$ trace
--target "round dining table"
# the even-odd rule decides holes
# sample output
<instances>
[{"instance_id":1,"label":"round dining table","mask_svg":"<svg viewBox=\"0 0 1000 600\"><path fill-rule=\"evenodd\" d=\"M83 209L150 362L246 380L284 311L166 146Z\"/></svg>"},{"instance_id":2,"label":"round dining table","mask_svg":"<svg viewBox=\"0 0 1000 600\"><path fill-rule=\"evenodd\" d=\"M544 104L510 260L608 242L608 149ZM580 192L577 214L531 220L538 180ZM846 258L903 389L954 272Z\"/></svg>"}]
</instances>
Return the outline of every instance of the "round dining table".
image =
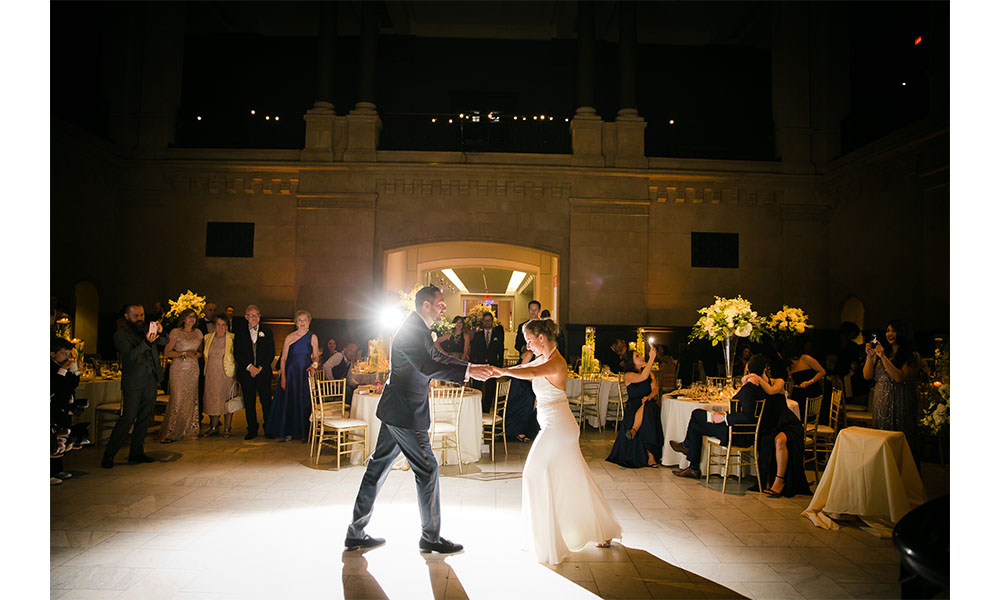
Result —
<instances>
[{"instance_id":1,"label":"round dining table","mask_svg":"<svg viewBox=\"0 0 1000 600\"><path fill-rule=\"evenodd\" d=\"M615 399L617 400L617 390L618 380L617 376L606 377L602 376L598 398L598 418L593 417L589 417L587 422L592 427L597 428L599 424L605 423L607 419L607 410L611 393L615 394ZM583 379L571 373L567 378L566 385L566 397L571 398L579 396L582 392Z\"/></svg>"},{"instance_id":2,"label":"round dining table","mask_svg":"<svg viewBox=\"0 0 1000 600\"><path fill-rule=\"evenodd\" d=\"M76 418L76 422L89 422L90 440L95 443L100 442L97 438L95 411L96 407L105 404L118 404L122 403L121 377L115 378L96 378L82 379L74 392L74 398L88 399L88 406L83 414Z\"/></svg>"},{"instance_id":3,"label":"round dining table","mask_svg":"<svg viewBox=\"0 0 1000 600\"><path fill-rule=\"evenodd\" d=\"M463 396L462 405L459 417L459 446L462 464L480 461L483 444L482 409L482 395L480 391L466 386ZM361 464L374 450L381 426L381 422L376 415L377 408L381 393L368 386L356 388L352 397L351 410L351 418L364 421L368 424L366 447L364 454L359 450L351 453L351 464ZM440 464L457 464L455 449L449 449L443 461L440 449L435 449L434 454ZM392 468L401 468L405 461L401 454Z\"/></svg>"},{"instance_id":4,"label":"round dining table","mask_svg":"<svg viewBox=\"0 0 1000 600\"><path fill-rule=\"evenodd\" d=\"M665 393L661 398L660 415L664 436L661 464L665 466L677 465L681 469L687 468L690 464L685 455L675 452L670 446L669 441L682 441L686 438L687 427L693 411L700 408L707 411L730 412L730 401L716 398L703 400L682 396L676 397ZM798 403L790 398L785 398L790 410L801 419ZM699 469L705 474L708 464L708 455L703 444L703 450ZM721 473L721 466L712 467ZM744 475L750 475L748 468L744 470Z\"/></svg>"}]
</instances>

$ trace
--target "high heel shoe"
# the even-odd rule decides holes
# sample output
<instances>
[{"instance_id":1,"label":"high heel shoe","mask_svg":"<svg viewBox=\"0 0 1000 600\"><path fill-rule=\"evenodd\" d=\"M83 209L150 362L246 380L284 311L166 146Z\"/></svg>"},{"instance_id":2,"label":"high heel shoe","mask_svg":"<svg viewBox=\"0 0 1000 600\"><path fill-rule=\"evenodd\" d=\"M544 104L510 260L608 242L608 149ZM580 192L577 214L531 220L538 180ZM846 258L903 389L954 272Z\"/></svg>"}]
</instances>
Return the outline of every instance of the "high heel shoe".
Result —
<instances>
[{"instance_id":1,"label":"high heel shoe","mask_svg":"<svg viewBox=\"0 0 1000 600\"><path fill-rule=\"evenodd\" d=\"M231 428L225 428L222 436L223 438L227 438L231 437Z\"/></svg>"},{"instance_id":2,"label":"high heel shoe","mask_svg":"<svg viewBox=\"0 0 1000 600\"><path fill-rule=\"evenodd\" d=\"M214 426L209 429L203 436L204 437L212 437L220 435L218 430L219 430L218 426Z\"/></svg>"},{"instance_id":3,"label":"high heel shoe","mask_svg":"<svg viewBox=\"0 0 1000 600\"><path fill-rule=\"evenodd\" d=\"M776 491L770 488L763 490L764 494L769 497L776 498L781 497L782 495L781 491ZM784 480L785 478L782 476L777 476L776 474L775 478ZM783 491L784 486L783 484L782 491Z\"/></svg>"}]
</instances>

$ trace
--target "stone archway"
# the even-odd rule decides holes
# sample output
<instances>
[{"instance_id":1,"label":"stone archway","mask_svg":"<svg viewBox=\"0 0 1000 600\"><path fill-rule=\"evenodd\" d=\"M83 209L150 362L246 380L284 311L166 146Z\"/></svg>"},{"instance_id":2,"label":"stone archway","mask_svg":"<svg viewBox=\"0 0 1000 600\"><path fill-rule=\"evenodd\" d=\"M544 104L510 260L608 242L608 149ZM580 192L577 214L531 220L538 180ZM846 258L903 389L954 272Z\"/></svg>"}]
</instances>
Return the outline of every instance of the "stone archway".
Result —
<instances>
[{"instance_id":1,"label":"stone archway","mask_svg":"<svg viewBox=\"0 0 1000 600\"><path fill-rule=\"evenodd\" d=\"M469 267L484 267L516 270L526 273L534 278L534 297L559 320L560 310L558 295L559 256L550 252L511 244L491 242L468 241L464 242L443 242L419 244L385 250L383 260L383 288L389 300L394 299L397 291L409 291L416 283L425 284L427 274L438 269ZM530 298L514 297L512 319L514 325L527 318L527 303ZM459 314L457 298L445 296L450 306L448 315Z\"/></svg>"}]
</instances>

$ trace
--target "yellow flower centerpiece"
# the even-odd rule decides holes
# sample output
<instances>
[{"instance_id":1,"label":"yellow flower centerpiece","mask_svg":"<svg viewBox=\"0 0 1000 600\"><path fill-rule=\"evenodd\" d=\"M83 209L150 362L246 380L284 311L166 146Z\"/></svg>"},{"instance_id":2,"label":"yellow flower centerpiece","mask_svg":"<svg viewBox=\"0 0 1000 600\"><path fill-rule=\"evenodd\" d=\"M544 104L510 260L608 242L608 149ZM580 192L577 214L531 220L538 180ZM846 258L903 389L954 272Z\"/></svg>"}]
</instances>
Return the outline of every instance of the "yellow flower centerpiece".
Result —
<instances>
[{"instance_id":1,"label":"yellow flower centerpiece","mask_svg":"<svg viewBox=\"0 0 1000 600\"><path fill-rule=\"evenodd\" d=\"M206 297L196 294L189 289L184 293L179 295L177 300L168 300L170 308L163 316L161 320L164 331L167 332L178 325L177 321L180 315L184 310L189 309L193 310L198 318L204 318L204 309L206 302Z\"/></svg>"}]
</instances>

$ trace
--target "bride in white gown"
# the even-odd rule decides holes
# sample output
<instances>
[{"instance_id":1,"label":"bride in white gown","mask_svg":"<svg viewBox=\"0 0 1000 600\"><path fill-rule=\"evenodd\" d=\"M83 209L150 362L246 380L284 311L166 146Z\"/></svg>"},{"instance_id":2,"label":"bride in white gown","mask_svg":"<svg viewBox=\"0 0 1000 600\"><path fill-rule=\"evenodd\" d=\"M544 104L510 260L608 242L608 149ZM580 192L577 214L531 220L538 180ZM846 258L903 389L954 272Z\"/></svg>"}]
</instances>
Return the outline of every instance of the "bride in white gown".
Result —
<instances>
[{"instance_id":1,"label":"bride in white gown","mask_svg":"<svg viewBox=\"0 0 1000 600\"><path fill-rule=\"evenodd\" d=\"M581 550L588 542L596 542L599 547L609 547L613 538L621 538L621 527L592 476L579 448L580 429L569 407L565 392L568 365L555 346L557 327L551 319L535 319L524 324L523 331L528 347L538 358L527 364L504 369L494 368L495 374L530 380L537 400L537 416L541 429L530 450L523 471L522 496L522 513L526 529L527 545L539 561L557 565L572 551Z\"/></svg>"}]
</instances>

